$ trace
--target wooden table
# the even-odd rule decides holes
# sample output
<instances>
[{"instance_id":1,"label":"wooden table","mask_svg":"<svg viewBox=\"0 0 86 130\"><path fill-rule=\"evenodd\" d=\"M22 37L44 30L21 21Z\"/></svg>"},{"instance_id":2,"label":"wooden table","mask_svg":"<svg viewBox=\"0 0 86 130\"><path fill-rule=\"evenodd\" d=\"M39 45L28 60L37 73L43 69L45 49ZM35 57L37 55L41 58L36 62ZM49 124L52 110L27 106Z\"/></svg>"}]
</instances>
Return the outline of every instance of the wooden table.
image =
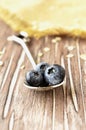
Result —
<instances>
[{"instance_id":1,"label":"wooden table","mask_svg":"<svg viewBox=\"0 0 86 130\"><path fill-rule=\"evenodd\" d=\"M0 130L85 130L86 128L86 61L85 63L86 57L86 40L78 38L70 38L68 37L56 38L56 36L48 36L38 39L40 40L34 39L32 38L30 44L29 42L28 46L36 62L44 61L49 63L51 64L56 63L61 64L65 67L66 71L66 80L63 86L56 88L56 89L44 92L39 92L25 88L23 84L25 76L25 74L27 71L32 69L32 66L27 57L25 54L24 50L18 45L12 42L8 42L7 39L8 36L14 34L14 31L7 25L2 21L0 21L0 63L1 61L0 70Z\"/></svg>"}]
</instances>

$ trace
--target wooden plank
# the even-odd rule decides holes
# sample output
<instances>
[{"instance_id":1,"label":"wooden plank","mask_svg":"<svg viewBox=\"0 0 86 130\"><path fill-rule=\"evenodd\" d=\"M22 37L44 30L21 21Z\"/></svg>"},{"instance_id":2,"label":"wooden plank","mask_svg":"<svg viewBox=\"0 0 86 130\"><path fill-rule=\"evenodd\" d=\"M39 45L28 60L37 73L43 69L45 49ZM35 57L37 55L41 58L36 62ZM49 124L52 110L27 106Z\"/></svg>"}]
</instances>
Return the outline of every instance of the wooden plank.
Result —
<instances>
[{"instance_id":1,"label":"wooden plank","mask_svg":"<svg viewBox=\"0 0 86 130\"><path fill-rule=\"evenodd\" d=\"M24 50L18 45L14 43L10 42L7 41L7 37L12 34L15 33L2 21L0 21L0 30L2 30L2 33L0 33L0 51L2 51L4 47L6 52L2 55L0 55L0 60L3 61L4 65L0 67L0 122L0 129L13 130L18 130L16 129L25 130L29 129L32 130L78 130L85 130L86 126L86 87L85 83L86 79L86 74L85 67L86 63L85 60L84 60L80 58L81 54L86 54L85 52L86 48L86 40L83 40L79 38L71 38L67 37L57 38L56 40L56 36L48 36L38 39L36 39L32 38L30 44L29 42L28 46L36 62L37 63L43 61L47 62L51 64L55 63L62 64L62 60L66 71L66 83L62 86L53 90L45 92L37 92L24 87L24 83L25 73L33 68L27 57L25 54ZM72 86L71 84L72 81Z\"/></svg>"},{"instance_id":2,"label":"wooden plank","mask_svg":"<svg viewBox=\"0 0 86 130\"><path fill-rule=\"evenodd\" d=\"M65 46L69 46L70 44L71 48L73 45L74 49L70 51L69 49L68 51L68 47L66 48L64 52L65 54L66 68L68 68L67 56L66 58L66 56L71 53L72 55L73 53L73 57L71 57L70 62L72 74L73 81L75 93L76 93L76 97L78 102L78 112L75 111L73 100L72 98L70 84L69 75L67 75L67 108L68 118L69 128L70 130L78 128L76 129L83 129L81 128L85 129L85 120L84 113L85 115L84 111L83 102L82 93L80 79L80 72L78 60L78 55L76 54L80 53L76 51L78 51L77 48L77 41L78 43L77 39L69 39L71 40L66 40L66 42ZM69 70L67 70L67 74L69 74Z\"/></svg>"}]
</instances>

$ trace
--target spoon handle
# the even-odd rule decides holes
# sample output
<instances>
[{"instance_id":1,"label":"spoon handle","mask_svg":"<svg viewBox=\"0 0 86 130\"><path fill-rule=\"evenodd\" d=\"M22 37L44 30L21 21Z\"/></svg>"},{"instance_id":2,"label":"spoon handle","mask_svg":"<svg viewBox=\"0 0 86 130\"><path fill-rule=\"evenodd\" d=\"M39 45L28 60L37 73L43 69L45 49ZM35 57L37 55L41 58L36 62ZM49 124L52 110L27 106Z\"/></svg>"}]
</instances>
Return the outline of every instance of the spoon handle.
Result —
<instances>
[{"instance_id":1,"label":"spoon handle","mask_svg":"<svg viewBox=\"0 0 86 130\"><path fill-rule=\"evenodd\" d=\"M29 49L26 45L23 39L22 39L17 36L13 35L14 36L9 36L8 39L9 41L13 41L21 45L23 48L26 54L32 65L35 70L36 64L31 54Z\"/></svg>"}]
</instances>

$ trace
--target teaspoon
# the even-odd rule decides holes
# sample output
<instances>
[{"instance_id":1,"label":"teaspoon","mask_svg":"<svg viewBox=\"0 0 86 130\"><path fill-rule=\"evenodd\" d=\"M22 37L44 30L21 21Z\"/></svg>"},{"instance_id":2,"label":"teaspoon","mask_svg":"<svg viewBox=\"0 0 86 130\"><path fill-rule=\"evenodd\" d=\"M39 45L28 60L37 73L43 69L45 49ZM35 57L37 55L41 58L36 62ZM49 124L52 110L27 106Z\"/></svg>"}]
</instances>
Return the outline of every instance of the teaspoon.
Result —
<instances>
[{"instance_id":1,"label":"teaspoon","mask_svg":"<svg viewBox=\"0 0 86 130\"><path fill-rule=\"evenodd\" d=\"M30 41L28 34L25 32L20 32L20 34L18 35L13 35L8 37L8 41L12 41L16 42L16 43L21 45L25 52L33 67L34 70L36 66L36 64L31 54L29 49L26 44L26 43L28 40L29 39ZM28 85L28 84L25 80L24 82L24 86L30 89L40 91L45 91L53 89L61 86L62 84L63 86L64 81L63 81L60 83L56 85L48 86L44 87L46 86L40 87L41 86L37 87Z\"/></svg>"}]
</instances>

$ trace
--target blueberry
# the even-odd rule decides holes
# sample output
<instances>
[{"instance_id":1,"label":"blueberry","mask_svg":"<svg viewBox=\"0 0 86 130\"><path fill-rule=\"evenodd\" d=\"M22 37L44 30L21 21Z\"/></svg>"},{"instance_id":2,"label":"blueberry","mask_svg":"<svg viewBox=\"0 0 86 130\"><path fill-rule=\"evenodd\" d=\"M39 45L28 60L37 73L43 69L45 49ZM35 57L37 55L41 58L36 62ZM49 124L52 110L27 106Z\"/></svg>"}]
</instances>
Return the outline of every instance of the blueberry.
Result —
<instances>
[{"instance_id":1,"label":"blueberry","mask_svg":"<svg viewBox=\"0 0 86 130\"><path fill-rule=\"evenodd\" d=\"M49 67L45 70L45 75L44 73L45 81L50 85L55 85L61 83L64 79L65 75L65 71L64 68L59 65L55 64Z\"/></svg>"},{"instance_id":2,"label":"blueberry","mask_svg":"<svg viewBox=\"0 0 86 130\"><path fill-rule=\"evenodd\" d=\"M36 70L42 73L43 75L47 67L49 67L49 64L45 62L42 62L38 64L37 63Z\"/></svg>"},{"instance_id":3,"label":"blueberry","mask_svg":"<svg viewBox=\"0 0 86 130\"><path fill-rule=\"evenodd\" d=\"M45 80L45 78L43 82L40 86L41 87L48 87L49 86L49 82L48 84Z\"/></svg>"},{"instance_id":4,"label":"blueberry","mask_svg":"<svg viewBox=\"0 0 86 130\"><path fill-rule=\"evenodd\" d=\"M38 71L34 70L27 72L26 77L26 81L29 85L37 87L42 86L44 81L43 75Z\"/></svg>"}]
</instances>

